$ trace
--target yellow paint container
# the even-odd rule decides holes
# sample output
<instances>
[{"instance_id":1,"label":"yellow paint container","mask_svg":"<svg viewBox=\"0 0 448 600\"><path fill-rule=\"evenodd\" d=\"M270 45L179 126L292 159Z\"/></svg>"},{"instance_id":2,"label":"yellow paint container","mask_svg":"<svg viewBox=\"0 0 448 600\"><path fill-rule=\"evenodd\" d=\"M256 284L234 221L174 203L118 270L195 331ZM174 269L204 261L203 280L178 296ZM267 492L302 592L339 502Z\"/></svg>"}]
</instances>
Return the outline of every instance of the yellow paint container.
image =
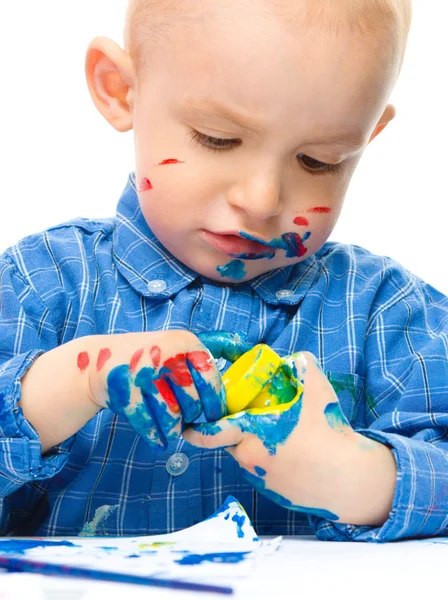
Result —
<instances>
[{"instance_id":1,"label":"yellow paint container","mask_svg":"<svg viewBox=\"0 0 448 600\"><path fill-rule=\"evenodd\" d=\"M302 394L303 386L296 378L288 377L283 367L290 365L289 357L283 359L267 345L259 344L239 358L228 370L223 376L223 381L226 392L228 414L231 415L247 409L257 413L263 413L275 410L284 410Z\"/></svg>"}]
</instances>

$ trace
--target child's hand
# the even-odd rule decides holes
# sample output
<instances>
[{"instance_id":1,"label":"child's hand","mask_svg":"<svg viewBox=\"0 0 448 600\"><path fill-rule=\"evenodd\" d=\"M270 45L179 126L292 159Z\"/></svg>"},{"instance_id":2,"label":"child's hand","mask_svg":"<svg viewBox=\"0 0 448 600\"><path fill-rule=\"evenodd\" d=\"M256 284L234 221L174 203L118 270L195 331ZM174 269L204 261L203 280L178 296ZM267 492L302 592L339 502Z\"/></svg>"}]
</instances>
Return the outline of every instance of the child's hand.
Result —
<instances>
[{"instance_id":1,"label":"child's hand","mask_svg":"<svg viewBox=\"0 0 448 600\"><path fill-rule=\"evenodd\" d=\"M304 394L290 403L267 411L251 409L225 418L216 423L206 423L189 428L183 435L190 444L206 448L226 448L244 470L244 474L254 488L275 502L289 509L303 512L333 520L347 519L341 522L355 523L358 518L365 525L363 513L351 513L351 503L357 501L352 495L353 490L358 490L369 476L365 471L368 467L369 453L388 452L384 465L384 470L394 463L393 457L387 448L354 432L342 412L337 396L313 355L306 353L300 353L287 358L294 375L304 383ZM374 505L371 515L378 506L377 498L371 498Z\"/></svg>"},{"instance_id":2,"label":"child's hand","mask_svg":"<svg viewBox=\"0 0 448 600\"><path fill-rule=\"evenodd\" d=\"M78 358L79 366L88 365L89 386L92 402L102 408L108 408L115 413L123 415L134 429L153 447L166 447L168 441L181 435L185 423L191 423L203 414L208 421L215 421L226 415L225 393L219 372L215 365L212 354L217 358L223 357L233 361L247 351L249 346L241 341L238 336L221 332L214 332L202 335L202 341L192 333L184 330L100 336L93 336L89 339L95 348L90 347L88 352L81 353Z\"/></svg>"}]
</instances>

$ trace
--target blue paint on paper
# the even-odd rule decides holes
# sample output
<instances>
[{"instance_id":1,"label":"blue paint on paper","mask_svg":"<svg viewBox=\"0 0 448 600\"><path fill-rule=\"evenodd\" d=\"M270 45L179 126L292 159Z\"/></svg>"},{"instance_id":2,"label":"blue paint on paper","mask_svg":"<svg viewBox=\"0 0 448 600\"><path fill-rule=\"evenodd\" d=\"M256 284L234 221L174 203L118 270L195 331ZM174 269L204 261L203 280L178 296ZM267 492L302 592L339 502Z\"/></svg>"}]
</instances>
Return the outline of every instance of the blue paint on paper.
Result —
<instances>
[{"instance_id":1,"label":"blue paint on paper","mask_svg":"<svg viewBox=\"0 0 448 600\"><path fill-rule=\"evenodd\" d=\"M260 477L264 477L266 475L266 471L263 469L257 466L255 466L254 469L256 472Z\"/></svg>"},{"instance_id":2,"label":"blue paint on paper","mask_svg":"<svg viewBox=\"0 0 448 600\"><path fill-rule=\"evenodd\" d=\"M256 476L244 469L242 469L243 474L245 477L254 488L266 497L275 503L288 509L312 515L329 520L338 521L339 517L333 513L324 509L306 507L292 504L292 502L281 495L267 488L266 487L266 482L261 478Z\"/></svg>"},{"instance_id":3,"label":"blue paint on paper","mask_svg":"<svg viewBox=\"0 0 448 600\"><path fill-rule=\"evenodd\" d=\"M5 540L0 540L0 553L6 554L25 555L28 551L33 549L50 547L51 548L60 547L79 548L80 546L68 541L58 541L40 540L36 539L30 540L26 539L16 538L17 539Z\"/></svg>"},{"instance_id":4,"label":"blue paint on paper","mask_svg":"<svg viewBox=\"0 0 448 600\"><path fill-rule=\"evenodd\" d=\"M240 260L234 260L224 266L217 267L217 271L219 272L222 277L227 277L236 280L241 280L246 274L245 267L244 263Z\"/></svg>"},{"instance_id":5,"label":"blue paint on paper","mask_svg":"<svg viewBox=\"0 0 448 600\"><path fill-rule=\"evenodd\" d=\"M332 429L337 430L350 425L348 421L343 413L339 402L334 402L327 405L324 411L325 416L328 424Z\"/></svg>"},{"instance_id":6,"label":"blue paint on paper","mask_svg":"<svg viewBox=\"0 0 448 600\"><path fill-rule=\"evenodd\" d=\"M246 516L244 515L239 515L235 514L232 518L232 521L236 523L237 527L237 534L239 538L243 538L245 534L242 528L246 520Z\"/></svg>"},{"instance_id":7,"label":"blue paint on paper","mask_svg":"<svg viewBox=\"0 0 448 600\"><path fill-rule=\"evenodd\" d=\"M175 562L181 565L198 565L205 562L222 563L238 563L243 561L250 552L227 552L222 553L196 554L189 554L180 559Z\"/></svg>"}]
</instances>

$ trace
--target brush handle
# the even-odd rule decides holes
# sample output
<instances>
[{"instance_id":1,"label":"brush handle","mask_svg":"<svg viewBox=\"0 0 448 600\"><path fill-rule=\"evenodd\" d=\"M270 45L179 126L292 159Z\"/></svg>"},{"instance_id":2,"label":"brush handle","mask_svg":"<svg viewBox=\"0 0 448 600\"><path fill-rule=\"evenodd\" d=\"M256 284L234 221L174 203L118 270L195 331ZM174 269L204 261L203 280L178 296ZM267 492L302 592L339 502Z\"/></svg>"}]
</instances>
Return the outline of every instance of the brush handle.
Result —
<instances>
[{"instance_id":1,"label":"brush handle","mask_svg":"<svg viewBox=\"0 0 448 600\"><path fill-rule=\"evenodd\" d=\"M233 588L196 583L179 580L171 579L162 579L151 577L147 577L122 573L111 572L71 566L48 563L31 560L4 556L0 556L0 568L10 572L22 572L61 577L89 579L91 580L140 585L192 591L218 593L229 595L233 594Z\"/></svg>"}]
</instances>

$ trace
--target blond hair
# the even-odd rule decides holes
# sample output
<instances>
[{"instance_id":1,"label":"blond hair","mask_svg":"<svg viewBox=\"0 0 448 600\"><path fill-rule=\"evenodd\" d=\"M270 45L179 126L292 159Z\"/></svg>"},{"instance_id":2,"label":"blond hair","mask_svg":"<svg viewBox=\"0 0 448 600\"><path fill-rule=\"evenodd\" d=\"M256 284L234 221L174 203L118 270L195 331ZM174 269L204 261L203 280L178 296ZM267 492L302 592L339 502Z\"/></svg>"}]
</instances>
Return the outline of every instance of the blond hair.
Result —
<instances>
[{"instance_id":1,"label":"blond hair","mask_svg":"<svg viewBox=\"0 0 448 600\"><path fill-rule=\"evenodd\" d=\"M391 46L391 53L399 55L399 72L403 61L412 20L412 0L297 0L296 8L283 0L269 0L275 14L283 14L291 25L296 25L297 21L292 18L292 13L299 17L300 24L309 27L318 24L323 31L329 35L333 32L337 33L348 26L350 32L361 40L377 39L390 45L391 35L394 42ZM124 35L125 45L138 70L144 63L144 48L148 41L157 42L165 38L176 20L169 18L173 16L194 20L203 12L204 6L194 0L128 0L128 8Z\"/></svg>"}]
</instances>

